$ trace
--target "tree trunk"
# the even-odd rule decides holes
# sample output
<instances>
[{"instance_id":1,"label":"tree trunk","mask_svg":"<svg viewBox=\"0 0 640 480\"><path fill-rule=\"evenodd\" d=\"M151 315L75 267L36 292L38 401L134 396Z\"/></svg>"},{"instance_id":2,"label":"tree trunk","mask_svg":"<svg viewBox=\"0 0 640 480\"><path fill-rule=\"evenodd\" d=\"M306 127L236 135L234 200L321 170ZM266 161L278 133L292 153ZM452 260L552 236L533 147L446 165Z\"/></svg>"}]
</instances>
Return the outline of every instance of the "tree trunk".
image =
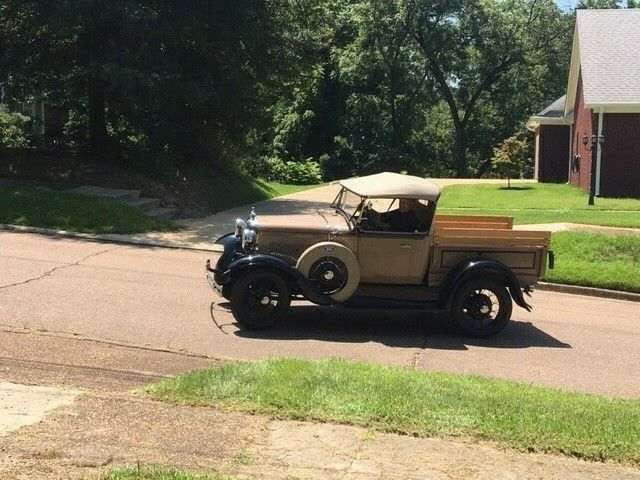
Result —
<instances>
[{"instance_id":1,"label":"tree trunk","mask_svg":"<svg viewBox=\"0 0 640 480\"><path fill-rule=\"evenodd\" d=\"M89 118L89 147L91 151L99 152L104 151L107 146L108 140L106 125L106 113L105 90L103 82L91 75L88 80L88 96Z\"/></svg>"},{"instance_id":2,"label":"tree trunk","mask_svg":"<svg viewBox=\"0 0 640 480\"><path fill-rule=\"evenodd\" d=\"M467 136L464 123L454 123L455 129L455 139L454 160L454 164L457 178L468 178L469 175L467 161Z\"/></svg>"}]
</instances>

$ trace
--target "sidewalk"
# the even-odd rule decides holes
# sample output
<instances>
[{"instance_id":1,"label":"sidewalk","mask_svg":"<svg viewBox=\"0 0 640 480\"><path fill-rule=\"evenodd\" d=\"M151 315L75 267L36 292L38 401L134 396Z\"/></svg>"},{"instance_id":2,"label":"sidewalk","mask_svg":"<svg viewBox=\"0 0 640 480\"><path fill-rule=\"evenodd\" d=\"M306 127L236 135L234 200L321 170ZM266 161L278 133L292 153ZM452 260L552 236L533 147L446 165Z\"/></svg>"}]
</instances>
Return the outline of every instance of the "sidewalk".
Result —
<instances>
[{"instance_id":1,"label":"sidewalk","mask_svg":"<svg viewBox=\"0 0 640 480\"><path fill-rule=\"evenodd\" d=\"M25 479L97 479L108 471L125 466L175 467L194 472L217 472L245 479L367 480L398 479L565 479L640 479L640 470L622 465L588 462L561 456L518 452L467 438L418 438L385 433L355 426L285 420L209 408L175 405L154 401L137 392L146 385L166 375L217 364L212 360L173 353L136 349L49 335L0 331L0 345L11 345L9 355L0 358L0 367L10 382L55 386L61 392L78 392L74 402L51 411L40 421L0 437L0 478Z\"/></svg>"}]
</instances>

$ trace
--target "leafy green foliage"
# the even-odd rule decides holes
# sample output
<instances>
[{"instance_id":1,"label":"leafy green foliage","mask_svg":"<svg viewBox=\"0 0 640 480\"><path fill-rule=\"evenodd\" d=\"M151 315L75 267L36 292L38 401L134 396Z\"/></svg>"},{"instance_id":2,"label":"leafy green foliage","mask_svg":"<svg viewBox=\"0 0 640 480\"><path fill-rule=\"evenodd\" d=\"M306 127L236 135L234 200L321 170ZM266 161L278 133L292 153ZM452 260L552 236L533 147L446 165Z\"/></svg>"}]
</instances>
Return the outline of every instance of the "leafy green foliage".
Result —
<instances>
[{"instance_id":1,"label":"leafy green foliage","mask_svg":"<svg viewBox=\"0 0 640 480\"><path fill-rule=\"evenodd\" d=\"M510 178L519 178L523 171L527 163L531 163L531 159L529 155L530 149L526 141L519 139L515 135L506 139L494 149L492 160L492 164L502 177L506 177L508 181L508 188L511 188Z\"/></svg>"},{"instance_id":2,"label":"leafy green foliage","mask_svg":"<svg viewBox=\"0 0 640 480\"><path fill-rule=\"evenodd\" d=\"M69 131L74 149L91 149L107 158L116 157L136 169L166 175L194 164L217 173L252 169L261 157L304 163L309 158L318 159L326 179L387 170L404 171L421 175L481 175L489 171L491 153L496 141L514 135L528 116L559 96L566 85L573 17L560 11L553 0L480 0L441 2L422 0L289 0L195 2L187 8L176 0L152 3L129 0L114 2L71 0L66 2L18 0L0 5L0 83L12 98L36 98L68 107L72 112Z\"/></svg>"},{"instance_id":3,"label":"leafy green foliage","mask_svg":"<svg viewBox=\"0 0 640 480\"><path fill-rule=\"evenodd\" d=\"M319 164L309 159L304 162L295 162L289 161L285 162L277 158L272 158L268 160L270 172L267 178L274 181L285 184L304 185L316 184L321 183L322 177Z\"/></svg>"},{"instance_id":4,"label":"leafy green foliage","mask_svg":"<svg viewBox=\"0 0 640 480\"><path fill-rule=\"evenodd\" d=\"M322 182L322 176L320 164L310 159L300 162L288 161L284 161L277 157L272 157L260 156L244 160L243 167L246 172L255 178L260 178L265 179L283 184L306 185L310 185L317 184Z\"/></svg>"},{"instance_id":5,"label":"leafy green foliage","mask_svg":"<svg viewBox=\"0 0 640 480\"><path fill-rule=\"evenodd\" d=\"M345 422L398 433L421 436L470 436L495 441L510 447L528 451L554 452L595 460L619 460L640 464L640 447L636 441L640 434L640 402L636 400L618 400L472 376L422 372L414 370L338 360L313 361L289 359L273 359L252 363L233 363L164 380L147 389L152 396L169 401L231 408L299 419Z\"/></svg>"},{"instance_id":6,"label":"leafy green foliage","mask_svg":"<svg viewBox=\"0 0 640 480\"><path fill-rule=\"evenodd\" d=\"M0 105L0 147L16 148L28 146L28 142L24 127L30 118L15 112L10 112L4 105Z\"/></svg>"}]
</instances>

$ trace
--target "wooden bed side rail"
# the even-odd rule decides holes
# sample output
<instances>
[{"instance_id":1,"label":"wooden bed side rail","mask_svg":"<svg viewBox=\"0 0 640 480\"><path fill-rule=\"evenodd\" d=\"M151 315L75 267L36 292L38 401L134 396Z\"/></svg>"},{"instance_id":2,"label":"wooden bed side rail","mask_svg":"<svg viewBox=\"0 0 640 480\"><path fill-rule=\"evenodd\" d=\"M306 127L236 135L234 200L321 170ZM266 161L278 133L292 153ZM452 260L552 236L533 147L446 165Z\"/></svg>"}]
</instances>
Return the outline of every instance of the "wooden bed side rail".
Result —
<instances>
[{"instance_id":1,"label":"wooden bed side rail","mask_svg":"<svg viewBox=\"0 0 640 480\"><path fill-rule=\"evenodd\" d=\"M507 216L468 215L461 215L439 214L435 216L435 227L446 228L472 228L471 225L475 225L479 224L486 225L490 225L494 228L505 229L511 229L513 226L513 217Z\"/></svg>"},{"instance_id":2,"label":"wooden bed side rail","mask_svg":"<svg viewBox=\"0 0 640 480\"><path fill-rule=\"evenodd\" d=\"M549 247L550 244L551 232L545 231L506 230L498 229L447 229L439 230L435 229L433 237L434 245L493 245L497 246L504 245L536 245Z\"/></svg>"}]
</instances>

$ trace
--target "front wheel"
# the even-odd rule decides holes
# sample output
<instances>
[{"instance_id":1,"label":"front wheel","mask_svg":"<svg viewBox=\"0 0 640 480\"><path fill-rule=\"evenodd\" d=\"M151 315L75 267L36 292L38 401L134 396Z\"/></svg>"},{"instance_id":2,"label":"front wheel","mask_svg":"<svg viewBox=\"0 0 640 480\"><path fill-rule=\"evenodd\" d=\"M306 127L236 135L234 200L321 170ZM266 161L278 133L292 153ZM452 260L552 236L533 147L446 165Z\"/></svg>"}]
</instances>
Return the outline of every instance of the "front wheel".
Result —
<instances>
[{"instance_id":1,"label":"front wheel","mask_svg":"<svg viewBox=\"0 0 640 480\"><path fill-rule=\"evenodd\" d=\"M279 274L269 271L259 270L246 273L236 280L232 287L230 292L231 310L234 317L241 326L248 329L266 329L275 324L288 310L290 303L290 290L285 280Z\"/></svg>"},{"instance_id":2,"label":"front wheel","mask_svg":"<svg viewBox=\"0 0 640 480\"><path fill-rule=\"evenodd\" d=\"M512 311L512 300L507 288L501 284L490 280L476 279L463 284L457 291L454 298L451 311L451 317L454 323L467 335L480 338L493 336L505 328L510 319Z\"/></svg>"}]
</instances>

